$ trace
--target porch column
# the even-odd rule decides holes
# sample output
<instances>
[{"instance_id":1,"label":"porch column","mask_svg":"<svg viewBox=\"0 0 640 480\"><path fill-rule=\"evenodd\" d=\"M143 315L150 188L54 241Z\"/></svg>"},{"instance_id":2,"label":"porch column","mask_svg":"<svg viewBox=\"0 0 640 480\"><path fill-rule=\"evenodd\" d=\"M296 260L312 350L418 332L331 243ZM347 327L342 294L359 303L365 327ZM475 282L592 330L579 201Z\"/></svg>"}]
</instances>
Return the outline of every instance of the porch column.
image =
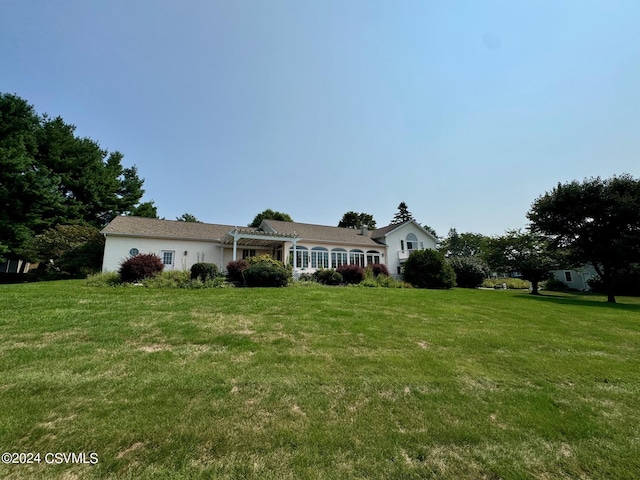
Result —
<instances>
[{"instance_id":1,"label":"porch column","mask_svg":"<svg viewBox=\"0 0 640 480\"><path fill-rule=\"evenodd\" d=\"M297 267L297 256L296 254L297 250L296 246L297 242L293 241L293 269L295 270Z\"/></svg>"},{"instance_id":2,"label":"porch column","mask_svg":"<svg viewBox=\"0 0 640 480\"><path fill-rule=\"evenodd\" d=\"M237 237L234 233L233 238L234 238L233 245L233 258L232 256L233 261L236 261L237 259Z\"/></svg>"}]
</instances>

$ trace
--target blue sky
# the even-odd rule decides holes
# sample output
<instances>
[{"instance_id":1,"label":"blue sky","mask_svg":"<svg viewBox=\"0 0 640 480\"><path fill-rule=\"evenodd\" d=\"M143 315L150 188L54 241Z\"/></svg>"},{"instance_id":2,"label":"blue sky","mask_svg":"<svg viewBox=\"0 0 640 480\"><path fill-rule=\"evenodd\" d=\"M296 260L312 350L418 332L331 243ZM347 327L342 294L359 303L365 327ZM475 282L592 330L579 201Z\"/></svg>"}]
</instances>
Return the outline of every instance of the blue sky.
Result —
<instances>
[{"instance_id":1,"label":"blue sky","mask_svg":"<svg viewBox=\"0 0 640 480\"><path fill-rule=\"evenodd\" d=\"M3 0L0 4L0 92L15 93L34 105L37 112L60 117L110 151L122 151L125 165L136 165L145 182L145 200L154 200L162 217L172 219L188 211L206 222L245 225L266 208L287 212L297 221L333 225L349 210L371 213L380 227L388 223L403 200L420 223L432 226L442 236L451 228L490 235L526 225L526 213L534 199L564 181L626 173L640 177L640 1L369 1L61 0Z\"/></svg>"}]
</instances>

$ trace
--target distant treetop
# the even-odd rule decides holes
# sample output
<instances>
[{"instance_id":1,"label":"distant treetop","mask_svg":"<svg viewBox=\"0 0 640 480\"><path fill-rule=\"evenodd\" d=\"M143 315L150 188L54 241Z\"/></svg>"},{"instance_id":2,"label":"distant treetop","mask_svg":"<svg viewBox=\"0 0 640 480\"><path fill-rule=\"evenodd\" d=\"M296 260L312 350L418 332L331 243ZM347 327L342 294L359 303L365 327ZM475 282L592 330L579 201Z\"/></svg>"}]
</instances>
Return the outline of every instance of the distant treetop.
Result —
<instances>
[{"instance_id":1,"label":"distant treetop","mask_svg":"<svg viewBox=\"0 0 640 480\"><path fill-rule=\"evenodd\" d=\"M376 228L376 222L371 214L363 213L358 213L353 211L349 211L344 214L342 218L338 224L338 227L347 228L359 229L363 226L366 226L372 229Z\"/></svg>"},{"instance_id":2,"label":"distant treetop","mask_svg":"<svg viewBox=\"0 0 640 480\"><path fill-rule=\"evenodd\" d=\"M415 220L412 214L409 212L407 204L403 200L398 206L398 211L395 215L390 224L400 224L410 220Z\"/></svg>"},{"instance_id":3,"label":"distant treetop","mask_svg":"<svg viewBox=\"0 0 640 480\"><path fill-rule=\"evenodd\" d=\"M262 220L268 219L269 220L276 220L289 222L293 222L293 220L288 214L276 211L269 209L267 209L262 212L256 215L254 219L248 226L256 228L261 224Z\"/></svg>"}]
</instances>

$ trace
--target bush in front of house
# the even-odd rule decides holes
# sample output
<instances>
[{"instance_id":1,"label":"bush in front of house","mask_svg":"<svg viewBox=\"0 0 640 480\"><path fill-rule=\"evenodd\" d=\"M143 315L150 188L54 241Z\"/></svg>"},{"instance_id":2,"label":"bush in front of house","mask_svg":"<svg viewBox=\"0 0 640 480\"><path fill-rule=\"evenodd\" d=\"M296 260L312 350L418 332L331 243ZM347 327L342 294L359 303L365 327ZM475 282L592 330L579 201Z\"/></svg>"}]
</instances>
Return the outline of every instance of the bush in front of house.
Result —
<instances>
[{"instance_id":1,"label":"bush in front of house","mask_svg":"<svg viewBox=\"0 0 640 480\"><path fill-rule=\"evenodd\" d=\"M122 282L132 283L135 282L152 277L163 271L164 266L159 256L154 254L139 254L129 258L121 263L119 273Z\"/></svg>"},{"instance_id":2,"label":"bush in front of house","mask_svg":"<svg viewBox=\"0 0 640 480\"><path fill-rule=\"evenodd\" d=\"M548 291L561 292L565 292L571 290L565 283L558 279L554 278L550 278L541 284L540 289Z\"/></svg>"},{"instance_id":3,"label":"bush in front of house","mask_svg":"<svg viewBox=\"0 0 640 480\"><path fill-rule=\"evenodd\" d=\"M530 289L530 282L520 278L502 277L498 277L496 278L484 279L482 286L486 288L500 288L504 283L507 287L507 289Z\"/></svg>"},{"instance_id":4,"label":"bush in front of house","mask_svg":"<svg viewBox=\"0 0 640 480\"><path fill-rule=\"evenodd\" d=\"M210 263L196 263L191 266L190 272L190 279L193 280L198 279L204 282L208 280L213 279L218 276L218 268L216 264Z\"/></svg>"},{"instance_id":5,"label":"bush in front of house","mask_svg":"<svg viewBox=\"0 0 640 480\"><path fill-rule=\"evenodd\" d=\"M344 283L351 284L359 284L364 280L365 276L365 272L364 268L358 265L352 264L342 265L337 268L336 272L342 275Z\"/></svg>"},{"instance_id":6,"label":"bush in front of house","mask_svg":"<svg viewBox=\"0 0 640 480\"><path fill-rule=\"evenodd\" d=\"M227 277L229 281L242 284L244 283L243 272L248 266L247 262L241 258L240 260L230 261L227 265Z\"/></svg>"},{"instance_id":7,"label":"bush in front of house","mask_svg":"<svg viewBox=\"0 0 640 480\"><path fill-rule=\"evenodd\" d=\"M456 276L456 282L457 286L465 288L476 288L481 286L486 276L487 269L483 262L475 257L461 256L447 258L447 260L455 272Z\"/></svg>"},{"instance_id":8,"label":"bush in front of house","mask_svg":"<svg viewBox=\"0 0 640 480\"><path fill-rule=\"evenodd\" d=\"M322 284L327 285L338 285L342 283L343 279L342 275L333 269L318 269L313 274L317 281Z\"/></svg>"},{"instance_id":9,"label":"bush in front of house","mask_svg":"<svg viewBox=\"0 0 640 480\"><path fill-rule=\"evenodd\" d=\"M384 264L378 263L374 263L376 264L371 264L367 266L367 270L371 271L374 277L377 277L381 275L387 277L389 276L389 272L387 266Z\"/></svg>"},{"instance_id":10,"label":"bush in front of house","mask_svg":"<svg viewBox=\"0 0 640 480\"><path fill-rule=\"evenodd\" d=\"M443 289L449 289L456 285L456 275L451 265L448 263L443 254L434 250L426 249L424 250L416 250L411 253L404 264L404 280L414 286L420 288Z\"/></svg>"},{"instance_id":11,"label":"bush in front of house","mask_svg":"<svg viewBox=\"0 0 640 480\"><path fill-rule=\"evenodd\" d=\"M287 285L289 280L289 271L279 262L271 259L264 261L252 262L243 272L245 282L248 287L282 287Z\"/></svg>"}]
</instances>

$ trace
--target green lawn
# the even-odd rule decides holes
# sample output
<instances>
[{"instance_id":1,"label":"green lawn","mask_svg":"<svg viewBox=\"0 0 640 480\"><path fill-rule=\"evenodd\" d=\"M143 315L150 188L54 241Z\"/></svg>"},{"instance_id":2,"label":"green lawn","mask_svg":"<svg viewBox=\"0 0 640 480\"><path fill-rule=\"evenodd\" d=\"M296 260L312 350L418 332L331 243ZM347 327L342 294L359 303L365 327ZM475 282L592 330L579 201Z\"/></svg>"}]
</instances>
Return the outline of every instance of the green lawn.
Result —
<instances>
[{"instance_id":1,"label":"green lawn","mask_svg":"<svg viewBox=\"0 0 640 480\"><path fill-rule=\"evenodd\" d=\"M178 290L90 287L79 281L0 286L0 452L41 452L40 465L0 465L0 478L268 478L516 479L529 478L632 479L640 476L640 299L619 298L619 305L606 304L603 297L555 294L536 298L521 292L468 290L437 291L325 287L306 288ZM45 452L97 453L97 465L46 464Z\"/></svg>"}]
</instances>

